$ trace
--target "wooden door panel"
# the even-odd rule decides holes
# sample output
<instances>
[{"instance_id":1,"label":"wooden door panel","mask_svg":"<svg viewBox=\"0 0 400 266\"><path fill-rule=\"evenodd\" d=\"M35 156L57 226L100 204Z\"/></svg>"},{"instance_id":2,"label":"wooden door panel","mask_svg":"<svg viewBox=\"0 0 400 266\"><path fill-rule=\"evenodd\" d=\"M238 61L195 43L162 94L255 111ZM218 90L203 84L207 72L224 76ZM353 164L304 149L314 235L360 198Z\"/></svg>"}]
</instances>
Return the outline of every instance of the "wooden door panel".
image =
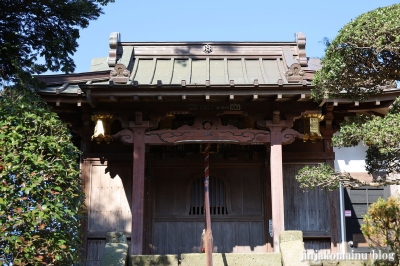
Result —
<instances>
[{"instance_id":1,"label":"wooden door panel","mask_svg":"<svg viewBox=\"0 0 400 266\"><path fill-rule=\"evenodd\" d=\"M131 223L130 196L132 177L129 165L123 166L110 166L99 164L93 164L91 170L90 187L89 202L88 233L101 233L105 235L106 232L116 231L131 232Z\"/></svg>"},{"instance_id":2,"label":"wooden door panel","mask_svg":"<svg viewBox=\"0 0 400 266\"><path fill-rule=\"evenodd\" d=\"M214 251L222 253L241 253L266 252L263 227L263 222L233 222L212 222L212 228L214 243ZM154 222L153 247L153 254L178 254L185 253L200 252L200 247L201 235L204 228L204 222L178 222L171 222Z\"/></svg>"},{"instance_id":3,"label":"wooden door panel","mask_svg":"<svg viewBox=\"0 0 400 266\"><path fill-rule=\"evenodd\" d=\"M159 167L155 165L153 169L153 176L154 194L153 199L154 205L151 253L156 254L176 254L196 252L200 252L200 239L204 226L204 214L189 214L192 197L191 190L198 186L192 186L193 182L199 178L203 178L203 170L201 166L186 167L182 165L164 166ZM223 181L226 193L226 200L229 206L228 214L212 215L212 223L215 251L228 253L237 252L266 252L266 242L265 237L262 195L264 187L261 178L261 169L259 164L247 167L215 166L210 169L210 176ZM221 183L215 182L219 188ZM224 191L224 189L218 189L215 191ZM220 196L213 195L218 199Z\"/></svg>"},{"instance_id":4,"label":"wooden door panel","mask_svg":"<svg viewBox=\"0 0 400 266\"><path fill-rule=\"evenodd\" d=\"M295 179L295 176L299 170L305 166L305 164L285 164L283 169L284 177L284 196L285 218L285 230L319 231L329 231L330 229L328 195L323 190L317 189L308 192L304 192L300 189L299 184Z\"/></svg>"}]
</instances>

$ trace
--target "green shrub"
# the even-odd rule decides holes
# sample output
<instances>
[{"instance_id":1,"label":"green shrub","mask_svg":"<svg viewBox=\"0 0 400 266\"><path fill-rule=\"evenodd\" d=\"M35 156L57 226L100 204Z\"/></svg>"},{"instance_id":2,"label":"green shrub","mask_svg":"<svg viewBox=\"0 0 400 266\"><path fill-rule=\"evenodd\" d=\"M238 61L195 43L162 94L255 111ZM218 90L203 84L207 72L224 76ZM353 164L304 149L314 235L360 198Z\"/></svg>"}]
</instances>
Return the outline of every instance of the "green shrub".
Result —
<instances>
[{"instance_id":1,"label":"green shrub","mask_svg":"<svg viewBox=\"0 0 400 266\"><path fill-rule=\"evenodd\" d=\"M70 141L70 134L67 128L40 98L32 91L22 88L4 89L0 95L0 265L71 265L80 258L81 244L81 238L80 229L84 196L81 186L79 171L79 151Z\"/></svg>"},{"instance_id":2,"label":"green shrub","mask_svg":"<svg viewBox=\"0 0 400 266\"><path fill-rule=\"evenodd\" d=\"M381 198L379 198L377 202L371 204L366 215L364 215L364 223L361 227L362 232L364 235L370 242L371 247L372 247L384 250L389 253L394 253L394 261L383 261L380 265L399 265L400 245L400 198L390 197L387 201Z\"/></svg>"}]
</instances>

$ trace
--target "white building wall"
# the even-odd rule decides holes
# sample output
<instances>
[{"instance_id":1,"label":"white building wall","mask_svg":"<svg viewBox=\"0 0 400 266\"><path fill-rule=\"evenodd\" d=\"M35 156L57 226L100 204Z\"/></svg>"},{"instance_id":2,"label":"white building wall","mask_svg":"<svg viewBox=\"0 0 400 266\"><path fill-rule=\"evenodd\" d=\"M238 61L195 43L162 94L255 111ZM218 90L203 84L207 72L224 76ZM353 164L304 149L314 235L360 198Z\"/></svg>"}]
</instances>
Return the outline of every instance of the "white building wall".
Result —
<instances>
[{"instance_id":1,"label":"white building wall","mask_svg":"<svg viewBox=\"0 0 400 266\"><path fill-rule=\"evenodd\" d=\"M334 166L336 171L352 173L350 172L356 172L360 173L363 172L367 173L365 167L365 163L366 153L367 147L360 143L357 147L342 148L338 148L334 147L333 149L335 153L335 157ZM400 195L400 185L390 185L390 195Z\"/></svg>"},{"instance_id":2,"label":"white building wall","mask_svg":"<svg viewBox=\"0 0 400 266\"><path fill-rule=\"evenodd\" d=\"M334 147L333 149L335 153L335 158L334 165L336 171L347 172L367 172L365 169L365 159L367 147L361 144L355 147L343 148L338 148Z\"/></svg>"}]
</instances>

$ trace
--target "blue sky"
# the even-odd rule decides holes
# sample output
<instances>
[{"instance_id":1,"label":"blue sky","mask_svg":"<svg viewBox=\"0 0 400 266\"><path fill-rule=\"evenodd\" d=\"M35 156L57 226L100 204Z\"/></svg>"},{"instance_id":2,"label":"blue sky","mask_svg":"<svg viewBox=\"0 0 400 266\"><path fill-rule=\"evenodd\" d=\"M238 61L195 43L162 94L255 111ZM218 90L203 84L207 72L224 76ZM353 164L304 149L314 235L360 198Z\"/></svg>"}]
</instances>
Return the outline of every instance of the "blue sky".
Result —
<instances>
[{"instance_id":1,"label":"blue sky","mask_svg":"<svg viewBox=\"0 0 400 266\"><path fill-rule=\"evenodd\" d=\"M221 0L203 0L199 1L181 0L117 0L104 8L104 14L97 20L91 22L88 28L81 30L78 49L73 57L77 66L75 72L84 72L89 71L91 59L97 57L108 57L108 39L111 32L117 31L121 33L121 40L131 42L154 41L162 42L169 41L293 41L295 32L303 32L307 39L306 46L307 56L314 57L322 57L324 53L324 45L320 42L326 37L333 39L341 28L350 21L361 14L379 7L391 5L399 2L391 0L306 0L298 1L288 0L284 1L258 0L235 1Z\"/></svg>"}]
</instances>

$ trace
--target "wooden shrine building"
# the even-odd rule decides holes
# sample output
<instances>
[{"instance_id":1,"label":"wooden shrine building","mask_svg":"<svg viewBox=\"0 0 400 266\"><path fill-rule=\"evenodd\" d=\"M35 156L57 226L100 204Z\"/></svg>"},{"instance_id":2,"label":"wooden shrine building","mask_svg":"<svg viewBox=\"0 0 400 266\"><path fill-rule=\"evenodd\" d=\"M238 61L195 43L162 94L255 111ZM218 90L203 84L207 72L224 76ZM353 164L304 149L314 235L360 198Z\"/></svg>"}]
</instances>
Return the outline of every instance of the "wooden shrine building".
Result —
<instances>
[{"instance_id":1,"label":"wooden shrine building","mask_svg":"<svg viewBox=\"0 0 400 266\"><path fill-rule=\"evenodd\" d=\"M82 150L81 165L88 212L84 230L84 245L88 262L98 260L108 231L122 231L129 238L131 254L175 254L199 252L200 236L204 228L204 150L206 144L211 143L211 153L209 158L210 184L210 208L215 252L233 253L272 252L279 250L279 234L284 230L303 230L305 248L338 251L340 245L339 192L328 193L320 190L303 193L295 179L296 172L306 165L314 165L322 162L333 164L335 157L330 141L336 124L355 111L386 108L399 93L395 90L361 103L332 99L317 103L310 98L311 81L316 70L320 67L318 59L311 59L306 56L306 37L299 32L293 42L150 42L121 42L119 33L111 33L108 58L93 59L90 72L64 75L38 76L47 83L47 89L38 91L42 98L52 106L62 119L70 124L76 142Z\"/></svg>"}]
</instances>

